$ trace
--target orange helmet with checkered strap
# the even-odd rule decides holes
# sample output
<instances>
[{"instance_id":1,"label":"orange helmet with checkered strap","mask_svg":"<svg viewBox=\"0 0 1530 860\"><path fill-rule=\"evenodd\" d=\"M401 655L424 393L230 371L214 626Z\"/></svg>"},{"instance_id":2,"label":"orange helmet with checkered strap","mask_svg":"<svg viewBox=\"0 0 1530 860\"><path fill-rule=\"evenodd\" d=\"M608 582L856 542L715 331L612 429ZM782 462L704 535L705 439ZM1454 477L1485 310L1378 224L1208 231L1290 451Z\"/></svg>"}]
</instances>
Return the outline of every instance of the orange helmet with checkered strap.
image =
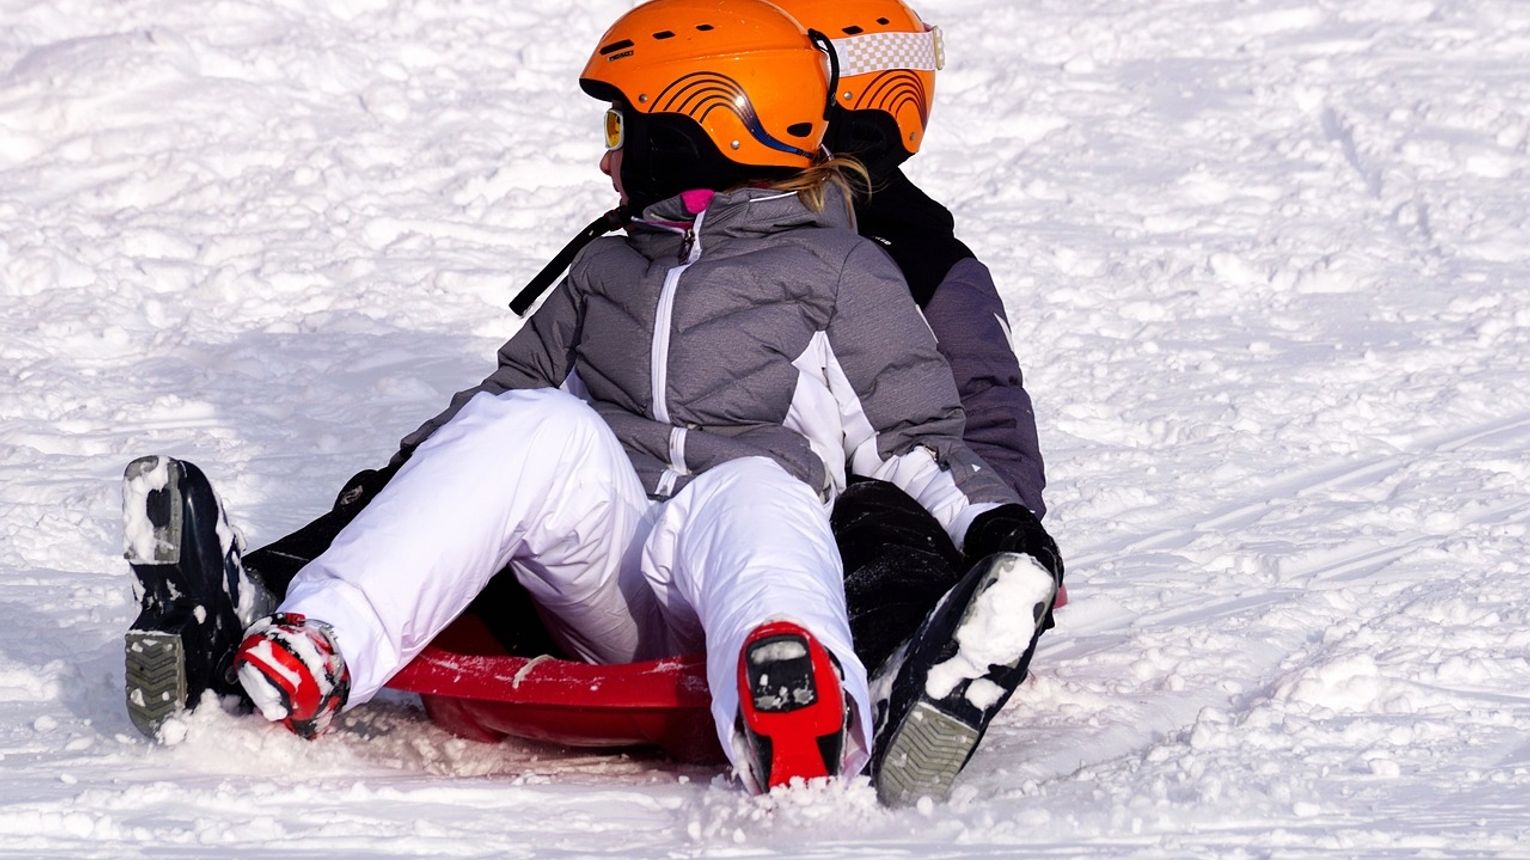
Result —
<instances>
[{"instance_id":1,"label":"orange helmet with checkered strap","mask_svg":"<svg viewBox=\"0 0 1530 860\"><path fill-rule=\"evenodd\" d=\"M860 154L874 170L879 153L866 157L874 132L883 148L890 148L894 137L902 152L881 153L879 157L900 161L920 150L934 97L936 72L944 66L944 50L940 30L927 24L902 0L772 0L805 27L824 33L831 39L838 59L839 79L834 101L845 114L834 120L826 143L833 151Z\"/></svg>"},{"instance_id":2,"label":"orange helmet with checkered strap","mask_svg":"<svg viewBox=\"0 0 1530 860\"><path fill-rule=\"evenodd\" d=\"M590 95L616 103L627 127L624 161L636 157L710 158L710 151L688 156L676 135L690 138L691 147L705 143L725 162L753 168L801 170L816 162L827 123L829 59L795 20L765 0L650 0L622 16L603 36L580 77L581 85ZM657 149L631 150L656 143Z\"/></svg>"}]
</instances>

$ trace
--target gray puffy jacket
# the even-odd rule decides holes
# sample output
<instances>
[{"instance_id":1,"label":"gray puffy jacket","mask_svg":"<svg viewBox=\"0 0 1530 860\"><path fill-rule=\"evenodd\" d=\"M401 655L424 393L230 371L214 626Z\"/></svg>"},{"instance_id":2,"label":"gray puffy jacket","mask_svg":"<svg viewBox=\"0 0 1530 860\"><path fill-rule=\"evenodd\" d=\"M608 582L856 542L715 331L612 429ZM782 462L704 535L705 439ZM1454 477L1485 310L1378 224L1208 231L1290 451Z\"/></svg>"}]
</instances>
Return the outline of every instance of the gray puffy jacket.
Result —
<instances>
[{"instance_id":1,"label":"gray puffy jacket","mask_svg":"<svg viewBox=\"0 0 1530 860\"><path fill-rule=\"evenodd\" d=\"M823 213L814 213L793 193L746 188L716 195L693 215L684 195L650 206L626 236L599 239L576 257L568 277L498 354L498 368L477 387L457 393L448 409L402 441L407 452L448 421L475 393L558 386L587 400L616 432L650 495L669 497L693 475L734 458L767 455L829 500L845 487L847 471L893 482L931 511L959 545L973 517L1018 496L963 443L963 415L951 373L893 261L873 243L856 235L844 200L833 194Z\"/></svg>"}]
</instances>

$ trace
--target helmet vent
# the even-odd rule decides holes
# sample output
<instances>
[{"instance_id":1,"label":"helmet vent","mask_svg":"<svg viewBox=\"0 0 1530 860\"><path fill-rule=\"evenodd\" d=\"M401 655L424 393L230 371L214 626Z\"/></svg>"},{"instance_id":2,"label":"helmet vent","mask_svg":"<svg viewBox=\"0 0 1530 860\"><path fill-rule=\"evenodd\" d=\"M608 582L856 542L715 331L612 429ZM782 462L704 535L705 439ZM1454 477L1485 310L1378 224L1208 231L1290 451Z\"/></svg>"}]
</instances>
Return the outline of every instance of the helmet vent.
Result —
<instances>
[{"instance_id":1,"label":"helmet vent","mask_svg":"<svg viewBox=\"0 0 1530 860\"><path fill-rule=\"evenodd\" d=\"M812 133L813 127L811 123L806 122L802 122L791 125L787 128L787 132L792 135L798 137L807 137Z\"/></svg>"},{"instance_id":2,"label":"helmet vent","mask_svg":"<svg viewBox=\"0 0 1530 860\"><path fill-rule=\"evenodd\" d=\"M887 26L891 23L889 19L885 17L881 17L876 20L879 25Z\"/></svg>"},{"instance_id":3,"label":"helmet vent","mask_svg":"<svg viewBox=\"0 0 1530 860\"><path fill-rule=\"evenodd\" d=\"M632 48L635 44L629 39L625 39L608 44L600 48L598 52L600 55L605 56L628 48Z\"/></svg>"},{"instance_id":4,"label":"helmet vent","mask_svg":"<svg viewBox=\"0 0 1530 860\"><path fill-rule=\"evenodd\" d=\"M864 32L863 28L857 25L852 25L843 28L842 32L851 36L860 34Z\"/></svg>"},{"instance_id":5,"label":"helmet vent","mask_svg":"<svg viewBox=\"0 0 1530 860\"><path fill-rule=\"evenodd\" d=\"M709 24L701 24L696 26L696 30L706 32L715 29L713 25Z\"/></svg>"},{"instance_id":6,"label":"helmet vent","mask_svg":"<svg viewBox=\"0 0 1530 860\"><path fill-rule=\"evenodd\" d=\"M664 40L672 38L676 35L673 31L667 30L658 32L654 33L653 32L652 37L657 40Z\"/></svg>"}]
</instances>

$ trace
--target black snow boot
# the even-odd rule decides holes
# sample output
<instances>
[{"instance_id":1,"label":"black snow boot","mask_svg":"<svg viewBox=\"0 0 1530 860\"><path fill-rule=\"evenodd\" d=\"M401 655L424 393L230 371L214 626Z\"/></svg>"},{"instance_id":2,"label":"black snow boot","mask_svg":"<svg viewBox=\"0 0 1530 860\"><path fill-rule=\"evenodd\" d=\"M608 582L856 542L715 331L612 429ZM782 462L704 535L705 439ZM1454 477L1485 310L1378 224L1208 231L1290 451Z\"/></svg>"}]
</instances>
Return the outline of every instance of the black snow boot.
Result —
<instances>
[{"instance_id":1,"label":"black snow boot","mask_svg":"<svg viewBox=\"0 0 1530 860\"><path fill-rule=\"evenodd\" d=\"M990 723L1025 678L1036 644L1051 610L1057 587L1055 575L1029 555L1002 551L978 562L926 617L912 637L871 678L876 727L870 771L880 802L890 806L907 805L927 796L942 802L948 797L955 779L970 759Z\"/></svg>"},{"instance_id":2,"label":"black snow boot","mask_svg":"<svg viewBox=\"0 0 1530 860\"><path fill-rule=\"evenodd\" d=\"M240 560L242 545L227 520L219 500L203 473L192 464L159 455L133 460L124 472L123 495L126 557L136 578L141 611L125 636L127 709L132 722L144 735L155 737L168 717L194 707L207 689L222 695L243 695L231 667L246 624L269 612L271 600L265 589L245 573Z\"/></svg>"}]
</instances>

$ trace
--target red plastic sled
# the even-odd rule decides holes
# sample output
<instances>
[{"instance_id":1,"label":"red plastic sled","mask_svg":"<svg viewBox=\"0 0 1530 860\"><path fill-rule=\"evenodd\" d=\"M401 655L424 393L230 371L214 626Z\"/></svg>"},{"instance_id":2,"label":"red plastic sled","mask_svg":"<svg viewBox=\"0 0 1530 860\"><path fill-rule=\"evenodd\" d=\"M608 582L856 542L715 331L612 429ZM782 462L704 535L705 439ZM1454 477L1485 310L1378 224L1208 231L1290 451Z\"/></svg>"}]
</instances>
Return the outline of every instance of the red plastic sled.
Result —
<instances>
[{"instance_id":1,"label":"red plastic sled","mask_svg":"<svg viewBox=\"0 0 1530 860\"><path fill-rule=\"evenodd\" d=\"M508 655L477 616L465 613L387 684L391 688L420 695L428 716L435 724L463 738L494 743L508 736L575 747L604 748L659 746L678 761L713 764L724 760L712 720L704 659L700 655L621 665L594 665L542 656L530 657ZM1054 607L1059 608L1067 603L1066 587L1060 589Z\"/></svg>"},{"instance_id":2,"label":"red plastic sled","mask_svg":"<svg viewBox=\"0 0 1530 860\"><path fill-rule=\"evenodd\" d=\"M700 655L621 665L595 665L543 656L531 658L507 654L476 615L466 614L452 624L387 684L391 688L419 694L430 719L442 728L467 739L494 743L508 736L575 747L600 748L659 746L680 762L723 762L711 714L704 659Z\"/></svg>"}]
</instances>

